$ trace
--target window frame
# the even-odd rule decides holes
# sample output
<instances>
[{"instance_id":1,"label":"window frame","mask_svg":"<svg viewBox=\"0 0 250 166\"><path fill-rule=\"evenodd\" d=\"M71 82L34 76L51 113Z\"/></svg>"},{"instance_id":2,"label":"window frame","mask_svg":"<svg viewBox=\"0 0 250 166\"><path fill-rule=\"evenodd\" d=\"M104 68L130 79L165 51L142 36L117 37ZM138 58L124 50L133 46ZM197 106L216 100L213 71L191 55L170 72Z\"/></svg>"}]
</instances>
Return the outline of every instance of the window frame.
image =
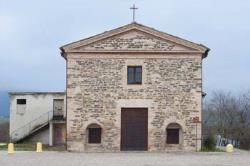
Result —
<instances>
[{"instance_id":1,"label":"window frame","mask_svg":"<svg viewBox=\"0 0 250 166\"><path fill-rule=\"evenodd\" d=\"M142 69L142 65L130 65L128 66L127 67L127 84L130 85L142 85ZM133 75L132 82L129 81L129 77L131 76L129 76L130 72L128 71L132 68L133 70ZM140 81L137 81L137 73L138 75L137 69L140 69L141 71L140 73L139 71L140 77Z\"/></svg>"},{"instance_id":2,"label":"window frame","mask_svg":"<svg viewBox=\"0 0 250 166\"><path fill-rule=\"evenodd\" d=\"M91 127L89 128L88 129L88 144L101 144L102 140L102 128L100 127L92 127L94 128ZM100 130L97 132L101 132L99 133L98 134L97 139L96 137L93 141L93 136L90 135L93 134L93 131L90 130Z\"/></svg>"},{"instance_id":3,"label":"window frame","mask_svg":"<svg viewBox=\"0 0 250 166\"><path fill-rule=\"evenodd\" d=\"M166 137L167 135L166 143L168 144L172 144L176 145L180 144L180 129L178 128L167 128L166 131ZM177 139L173 141L174 140L169 140L170 137L169 136L170 134L168 133L172 130L173 132L173 130L177 130L177 136L176 137Z\"/></svg>"},{"instance_id":4,"label":"window frame","mask_svg":"<svg viewBox=\"0 0 250 166\"><path fill-rule=\"evenodd\" d=\"M54 98L53 101L53 117L57 117L58 116L63 117L64 115L64 108L65 110L64 105L64 99L56 98ZM57 109L56 111L55 107L56 109L56 102L62 102L61 109Z\"/></svg>"},{"instance_id":5,"label":"window frame","mask_svg":"<svg viewBox=\"0 0 250 166\"><path fill-rule=\"evenodd\" d=\"M24 98L20 99L22 98L18 99L16 99L16 104L19 105L26 105L27 103L27 99L22 99Z\"/></svg>"}]
</instances>

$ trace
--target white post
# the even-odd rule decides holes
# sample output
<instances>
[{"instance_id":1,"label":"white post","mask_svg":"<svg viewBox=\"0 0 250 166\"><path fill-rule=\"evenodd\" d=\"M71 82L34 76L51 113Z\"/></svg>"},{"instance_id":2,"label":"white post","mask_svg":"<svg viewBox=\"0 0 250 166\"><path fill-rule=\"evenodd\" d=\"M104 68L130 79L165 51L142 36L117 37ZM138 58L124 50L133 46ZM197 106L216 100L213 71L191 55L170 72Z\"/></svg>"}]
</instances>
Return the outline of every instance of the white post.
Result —
<instances>
[{"instance_id":1,"label":"white post","mask_svg":"<svg viewBox=\"0 0 250 166\"><path fill-rule=\"evenodd\" d=\"M49 146L53 146L53 124L51 121L49 124Z\"/></svg>"}]
</instances>

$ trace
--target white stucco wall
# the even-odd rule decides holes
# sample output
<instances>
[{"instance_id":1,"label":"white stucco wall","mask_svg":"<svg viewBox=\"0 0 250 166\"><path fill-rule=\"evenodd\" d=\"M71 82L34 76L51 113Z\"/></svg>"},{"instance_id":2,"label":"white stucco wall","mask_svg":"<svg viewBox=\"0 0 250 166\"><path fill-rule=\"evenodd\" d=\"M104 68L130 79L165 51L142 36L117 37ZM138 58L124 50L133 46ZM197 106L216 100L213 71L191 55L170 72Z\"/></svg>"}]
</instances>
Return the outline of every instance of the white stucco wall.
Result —
<instances>
[{"instance_id":1,"label":"white stucco wall","mask_svg":"<svg viewBox=\"0 0 250 166\"><path fill-rule=\"evenodd\" d=\"M33 143L40 142L43 144L48 145L49 143L49 126L46 126L46 127L41 130L40 130L26 139L25 138L25 142Z\"/></svg>"},{"instance_id":2,"label":"white stucco wall","mask_svg":"<svg viewBox=\"0 0 250 166\"><path fill-rule=\"evenodd\" d=\"M65 93L61 92L54 92L50 93L42 92L44 93L38 92L40 93L31 92L33 93L26 92L24 93L9 93L10 99L10 137L14 135L11 134L15 131L20 130L21 134L16 134L15 137L21 137L22 133L26 132L26 131L36 127L38 125L42 123L44 123L48 120L49 116L49 114L51 118L53 114L53 100L56 99L64 99L64 116L66 116L66 112L65 110L66 106ZM25 111L18 112L17 109L18 105L17 104L17 99L26 99L26 107ZM26 124L31 124L27 127L28 125Z\"/></svg>"}]
</instances>

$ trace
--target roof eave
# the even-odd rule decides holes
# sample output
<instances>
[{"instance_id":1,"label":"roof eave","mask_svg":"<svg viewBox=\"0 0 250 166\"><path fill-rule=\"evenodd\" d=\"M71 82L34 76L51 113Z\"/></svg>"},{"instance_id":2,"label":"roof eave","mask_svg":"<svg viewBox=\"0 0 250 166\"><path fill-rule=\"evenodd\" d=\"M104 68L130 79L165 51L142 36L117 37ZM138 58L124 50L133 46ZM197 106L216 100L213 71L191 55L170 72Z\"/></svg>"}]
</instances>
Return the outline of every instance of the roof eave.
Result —
<instances>
[{"instance_id":1,"label":"roof eave","mask_svg":"<svg viewBox=\"0 0 250 166\"><path fill-rule=\"evenodd\" d=\"M142 31L146 33L152 33L150 32L151 30L153 35L158 36L158 33L160 33L164 35L167 35L173 38L175 38L181 42L181 41L189 43L191 46L189 47L196 49L200 51L202 55L202 58L206 58L210 49L207 47L201 44L198 44L176 36L162 32L150 27L134 22L131 23L126 25L109 31L106 31L102 33L80 40L64 45L61 47L60 48L62 57L67 60L67 53L72 52L74 48L72 46L80 42L86 41L84 42L87 42L83 45L87 45L89 44L88 42L92 43L98 41L99 39L97 38L101 38L103 39L107 37L107 36L111 36L117 34L127 31L130 29L137 29ZM155 31L156 33L157 34L153 34ZM162 38L165 38L161 36L159 36ZM141 27L143 28L138 28ZM77 47L79 47L78 45ZM91 41L92 40L94 41Z\"/></svg>"},{"instance_id":2,"label":"roof eave","mask_svg":"<svg viewBox=\"0 0 250 166\"><path fill-rule=\"evenodd\" d=\"M207 48L202 57L203 59L207 57L210 50L211 49Z\"/></svg>"},{"instance_id":3,"label":"roof eave","mask_svg":"<svg viewBox=\"0 0 250 166\"><path fill-rule=\"evenodd\" d=\"M63 47L60 47L61 52L60 53L62 57L66 60L67 60L66 55L66 53Z\"/></svg>"}]
</instances>

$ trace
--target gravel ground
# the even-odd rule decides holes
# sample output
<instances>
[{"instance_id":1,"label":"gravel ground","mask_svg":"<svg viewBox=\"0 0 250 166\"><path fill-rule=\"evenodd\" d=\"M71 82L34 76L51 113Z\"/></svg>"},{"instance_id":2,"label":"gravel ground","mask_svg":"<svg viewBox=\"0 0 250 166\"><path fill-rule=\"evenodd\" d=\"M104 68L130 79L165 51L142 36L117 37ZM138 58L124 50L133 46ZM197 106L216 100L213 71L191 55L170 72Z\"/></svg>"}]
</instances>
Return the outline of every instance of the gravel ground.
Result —
<instances>
[{"instance_id":1,"label":"gravel ground","mask_svg":"<svg viewBox=\"0 0 250 166\"><path fill-rule=\"evenodd\" d=\"M250 152L237 151L231 154L226 153L222 152L214 152L210 153L204 152L193 152L159 153L134 153L130 152L126 153L80 153L58 152L44 152L40 153L32 152L17 152L14 154L8 155L6 151L0 151L0 166L61 166L120 166L184 166L246 166L250 166Z\"/></svg>"}]
</instances>

